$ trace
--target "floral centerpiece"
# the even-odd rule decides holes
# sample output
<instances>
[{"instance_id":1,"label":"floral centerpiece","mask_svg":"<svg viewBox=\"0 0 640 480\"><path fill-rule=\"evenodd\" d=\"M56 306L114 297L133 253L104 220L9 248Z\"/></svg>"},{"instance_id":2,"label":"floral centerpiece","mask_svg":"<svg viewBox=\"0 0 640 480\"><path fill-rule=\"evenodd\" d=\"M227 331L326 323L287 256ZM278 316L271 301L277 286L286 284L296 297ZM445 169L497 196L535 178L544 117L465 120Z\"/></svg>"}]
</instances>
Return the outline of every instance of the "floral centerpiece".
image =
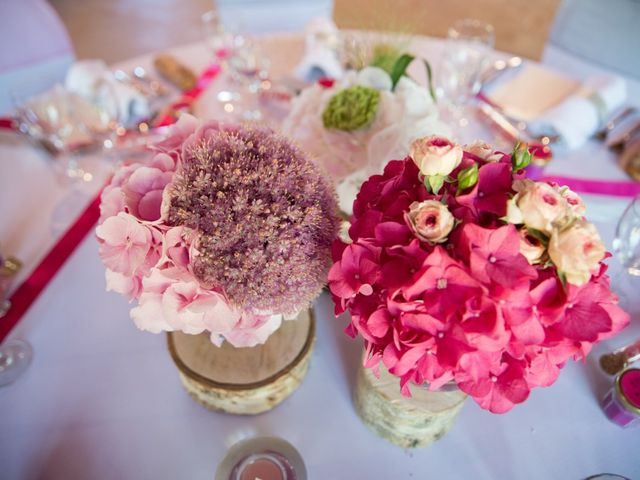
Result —
<instances>
[{"instance_id":1,"label":"floral centerpiece","mask_svg":"<svg viewBox=\"0 0 640 480\"><path fill-rule=\"evenodd\" d=\"M429 137L414 141L407 158L389 162L381 175L373 175L362 186L353 206L353 219L346 237L333 243L334 264L329 274L329 285L338 315L347 310L352 314L347 334L363 336L366 349L365 366L375 369L381 364L400 379L402 394L410 395L410 384L428 384L431 391L453 381L483 408L499 414L526 400L532 388L552 385L567 359L584 359L594 343L620 331L630 320L611 291L603 260L608 255L595 227L584 218L585 206L579 197L566 187L526 179L523 172L532 155L524 148L507 155L479 142L463 147L441 137Z\"/></svg>"},{"instance_id":2,"label":"floral centerpiece","mask_svg":"<svg viewBox=\"0 0 640 480\"><path fill-rule=\"evenodd\" d=\"M420 85L404 74L414 57L386 48L378 48L376 56L371 58L369 64L357 70L351 70L339 81L324 79L304 90L294 101L290 112L282 126L283 132L295 140L305 151L309 153L334 181L338 194L340 210L349 214L356 194L363 181L375 172L380 171L389 158L402 158L408 153L407 148L412 140L431 134L449 135L450 129L439 120L431 89Z\"/></svg>"},{"instance_id":3,"label":"floral centerpiece","mask_svg":"<svg viewBox=\"0 0 640 480\"><path fill-rule=\"evenodd\" d=\"M330 184L300 150L269 129L212 122L201 125L192 117L183 115L165 140L153 146L147 159L120 168L102 194L101 219L96 234L100 244L100 255L106 267L107 288L139 302L131 311L132 320L141 329L156 333L176 330L191 334L210 332L210 341L219 346L225 339L236 347L253 346L264 342L280 325L283 319L295 318L322 290L331 263L330 250L337 226L335 198Z\"/></svg>"}]
</instances>

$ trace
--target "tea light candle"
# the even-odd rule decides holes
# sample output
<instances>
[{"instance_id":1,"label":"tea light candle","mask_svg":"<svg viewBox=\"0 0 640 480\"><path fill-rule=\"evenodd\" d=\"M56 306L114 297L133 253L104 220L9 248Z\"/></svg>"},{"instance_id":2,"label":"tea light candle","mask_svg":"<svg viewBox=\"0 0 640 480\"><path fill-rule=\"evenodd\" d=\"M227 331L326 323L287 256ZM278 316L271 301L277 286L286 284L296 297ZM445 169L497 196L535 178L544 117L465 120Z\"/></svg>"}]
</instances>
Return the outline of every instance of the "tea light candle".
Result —
<instances>
[{"instance_id":1,"label":"tea light candle","mask_svg":"<svg viewBox=\"0 0 640 480\"><path fill-rule=\"evenodd\" d=\"M273 437L256 437L239 442L232 447L219 465L216 475L216 480L307 480L306 471L303 460L295 448L285 440Z\"/></svg>"},{"instance_id":2,"label":"tea light candle","mask_svg":"<svg viewBox=\"0 0 640 480\"><path fill-rule=\"evenodd\" d=\"M295 480L295 475L287 461L283 456L273 453L265 453L251 455L237 464L234 469L230 478L232 480Z\"/></svg>"},{"instance_id":3,"label":"tea light candle","mask_svg":"<svg viewBox=\"0 0 640 480\"><path fill-rule=\"evenodd\" d=\"M640 369L634 368L625 370L619 374L613 386L604 398L602 404L603 409L607 417L615 423L623 427L626 427L640 423Z\"/></svg>"}]
</instances>

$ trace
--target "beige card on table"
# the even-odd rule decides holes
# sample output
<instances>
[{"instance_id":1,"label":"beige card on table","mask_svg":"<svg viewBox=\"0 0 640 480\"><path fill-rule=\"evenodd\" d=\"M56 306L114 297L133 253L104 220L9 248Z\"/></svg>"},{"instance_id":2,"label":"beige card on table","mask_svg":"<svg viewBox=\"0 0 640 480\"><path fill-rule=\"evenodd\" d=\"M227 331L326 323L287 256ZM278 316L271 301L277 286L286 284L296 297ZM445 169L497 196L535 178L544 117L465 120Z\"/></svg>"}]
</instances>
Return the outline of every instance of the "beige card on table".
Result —
<instances>
[{"instance_id":1,"label":"beige card on table","mask_svg":"<svg viewBox=\"0 0 640 480\"><path fill-rule=\"evenodd\" d=\"M525 64L511 80L497 86L490 94L490 99L503 108L506 113L520 119L527 121L535 118L561 102L570 95L576 92L580 86L579 82L571 78L537 64Z\"/></svg>"}]
</instances>

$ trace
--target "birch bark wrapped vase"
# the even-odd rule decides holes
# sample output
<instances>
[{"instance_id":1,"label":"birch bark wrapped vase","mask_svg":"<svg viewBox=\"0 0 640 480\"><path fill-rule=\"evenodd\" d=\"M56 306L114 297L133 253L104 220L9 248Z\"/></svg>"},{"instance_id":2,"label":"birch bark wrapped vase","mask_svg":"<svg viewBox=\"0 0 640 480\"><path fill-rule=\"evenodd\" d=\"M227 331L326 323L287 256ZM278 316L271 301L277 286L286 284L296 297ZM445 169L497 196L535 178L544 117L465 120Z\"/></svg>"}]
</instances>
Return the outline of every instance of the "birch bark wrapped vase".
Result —
<instances>
[{"instance_id":1,"label":"birch bark wrapped vase","mask_svg":"<svg viewBox=\"0 0 640 480\"><path fill-rule=\"evenodd\" d=\"M314 323L308 309L324 285L331 262L331 244L336 235L338 222L335 192L316 166L294 145L268 128L211 122L200 125L193 117L182 116L165 140L153 146L147 159L120 168L102 194L101 221L96 231L107 272L107 287L139 301L130 314L138 328L156 333L169 331L169 348L187 391L204 406L235 413L257 413L276 406L299 385L306 371L314 338Z\"/></svg>"},{"instance_id":2,"label":"birch bark wrapped vase","mask_svg":"<svg viewBox=\"0 0 640 480\"><path fill-rule=\"evenodd\" d=\"M227 342L218 347L212 344L206 334L190 335L179 332L168 332L168 347L184 387L191 397L206 408L236 414L258 414L269 410L281 403L299 387L307 372L315 340L315 323L312 310L305 310L293 321L287 321L262 344L253 347L237 348Z\"/></svg>"},{"instance_id":3,"label":"birch bark wrapped vase","mask_svg":"<svg viewBox=\"0 0 640 480\"><path fill-rule=\"evenodd\" d=\"M454 386L446 385L439 391L429 391L426 386L412 388L412 397L404 397L398 389L398 379L382 368L378 378L371 370L361 366L358 372L354 395L354 403L357 413L365 424L378 435L403 448L424 447L436 441L448 432L462 408L467 395Z\"/></svg>"}]
</instances>

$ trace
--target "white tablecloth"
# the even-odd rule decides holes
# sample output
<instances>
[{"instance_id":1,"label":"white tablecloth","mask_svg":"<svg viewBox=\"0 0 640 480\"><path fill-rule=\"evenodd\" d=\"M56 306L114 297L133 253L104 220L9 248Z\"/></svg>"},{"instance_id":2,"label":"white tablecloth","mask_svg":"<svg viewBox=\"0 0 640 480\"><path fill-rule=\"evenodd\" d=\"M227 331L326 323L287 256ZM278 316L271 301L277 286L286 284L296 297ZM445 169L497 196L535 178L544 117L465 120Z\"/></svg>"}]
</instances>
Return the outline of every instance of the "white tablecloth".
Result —
<instances>
[{"instance_id":1,"label":"white tablecloth","mask_svg":"<svg viewBox=\"0 0 640 480\"><path fill-rule=\"evenodd\" d=\"M533 391L528 401L504 415L492 415L468 401L452 430L438 442L424 449L402 450L371 433L357 417L350 400L360 353L360 344L342 334L347 318L333 319L331 301L325 293L316 302L318 338L309 373L299 390L275 410L252 418L209 412L194 402L182 388L166 348L164 336L139 332L127 317L130 306L124 298L104 290L104 273L93 236L88 236L11 334L28 340L36 351L29 371L13 385L0 389L0 479L211 479L229 444L245 436L261 434L281 436L296 445L305 460L311 479L402 479L417 478L476 479L580 479L600 472L613 472L640 479L640 429L621 429L606 419L597 403L611 383L596 367L598 354L640 336L640 302L635 297L640 281L623 275L614 259L612 263L615 288L623 292L625 304L634 316L633 324L623 334L597 347L585 364L569 363L554 386ZM104 169L97 173L95 182L81 190L57 185L42 155L25 146L1 140L0 145L0 241L7 250L28 260L26 271L33 267L105 178ZM625 179L624 174L617 169L614 156L594 140L579 151L555 160L549 170L553 173L596 178ZM588 196L589 217L597 224L609 248L625 200ZM577 76L590 74L594 68L556 51L548 51L544 61ZM203 68L207 52L201 44L176 49L174 53L194 68ZM439 41L419 39L414 47L426 56L438 56ZM285 71L297 59L273 53L275 70ZM292 37L272 37L265 44L269 52L293 41ZM640 85L630 83L631 101L640 99ZM123 68L149 63L149 57L118 65Z\"/></svg>"}]
</instances>

